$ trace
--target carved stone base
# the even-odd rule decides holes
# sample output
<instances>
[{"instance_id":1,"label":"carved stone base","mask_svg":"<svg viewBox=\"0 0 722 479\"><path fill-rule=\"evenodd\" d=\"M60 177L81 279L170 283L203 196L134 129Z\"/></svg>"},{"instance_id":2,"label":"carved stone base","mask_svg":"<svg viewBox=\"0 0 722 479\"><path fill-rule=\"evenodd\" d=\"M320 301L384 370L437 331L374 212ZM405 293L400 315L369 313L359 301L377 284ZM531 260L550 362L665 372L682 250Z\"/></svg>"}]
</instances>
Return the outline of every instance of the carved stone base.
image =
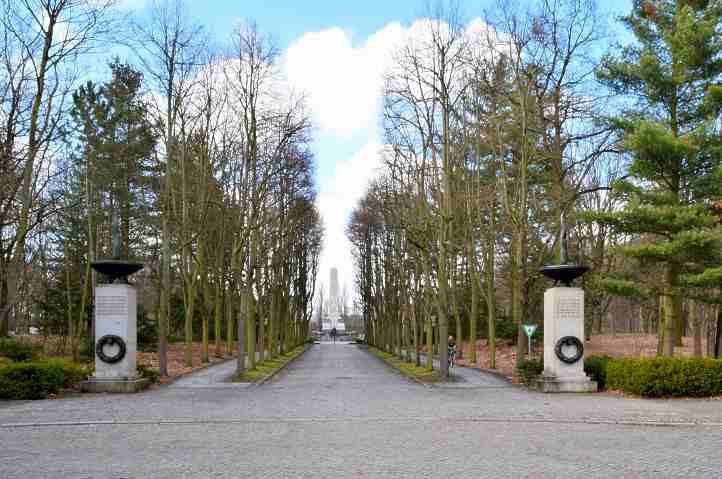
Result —
<instances>
[{"instance_id":1,"label":"carved stone base","mask_svg":"<svg viewBox=\"0 0 722 479\"><path fill-rule=\"evenodd\" d=\"M586 377L561 378L545 376L539 376L532 382L532 387L544 393L576 393L597 392L597 383Z\"/></svg>"},{"instance_id":2,"label":"carved stone base","mask_svg":"<svg viewBox=\"0 0 722 479\"><path fill-rule=\"evenodd\" d=\"M150 385L150 380L146 378L120 379L122 378L103 379L92 377L80 384L83 392L98 393L135 393L141 391Z\"/></svg>"}]
</instances>

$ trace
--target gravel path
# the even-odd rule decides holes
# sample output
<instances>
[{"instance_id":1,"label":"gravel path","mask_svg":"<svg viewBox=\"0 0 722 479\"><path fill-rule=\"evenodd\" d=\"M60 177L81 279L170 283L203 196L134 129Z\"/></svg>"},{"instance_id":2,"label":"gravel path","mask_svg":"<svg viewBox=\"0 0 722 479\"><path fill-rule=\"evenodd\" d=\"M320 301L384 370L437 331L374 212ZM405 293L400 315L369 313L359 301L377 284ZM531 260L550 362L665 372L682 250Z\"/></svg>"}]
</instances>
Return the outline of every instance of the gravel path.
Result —
<instances>
[{"instance_id":1,"label":"gravel path","mask_svg":"<svg viewBox=\"0 0 722 479\"><path fill-rule=\"evenodd\" d=\"M722 402L705 400L651 400L626 399L608 395L543 395L515 386L493 387L428 387L412 382L363 349L353 345L323 343L312 348L262 387L213 387L227 363L207 369L185 386L181 383L129 396L88 395L38 402L0 402L0 476L4 479L61 478L71 479L190 478L330 478L373 477L383 478L576 477L689 477L722 478Z\"/></svg>"}]
</instances>

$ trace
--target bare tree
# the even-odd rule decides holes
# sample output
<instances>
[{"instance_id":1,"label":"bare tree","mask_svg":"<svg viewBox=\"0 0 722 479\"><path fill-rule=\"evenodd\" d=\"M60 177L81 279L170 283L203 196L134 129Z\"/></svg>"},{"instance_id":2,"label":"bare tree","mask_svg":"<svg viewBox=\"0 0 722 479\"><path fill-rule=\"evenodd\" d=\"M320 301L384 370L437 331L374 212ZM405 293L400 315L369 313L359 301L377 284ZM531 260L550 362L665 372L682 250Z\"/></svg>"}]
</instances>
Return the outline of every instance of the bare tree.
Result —
<instances>
[{"instance_id":1,"label":"bare tree","mask_svg":"<svg viewBox=\"0 0 722 479\"><path fill-rule=\"evenodd\" d=\"M94 51L109 35L112 24L114 0L3 0L0 7L2 73L0 73L0 96L2 100L0 170L2 177L2 191L0 198L1 258L0 297L0 335L7 335L12 313L18 299L18 292L25 268L27 240L31 232L49 212L50 205L44 205L42 200L52 154L52 148L58 137L60 122L66 106L65 101L76 77L76 62L84 55Z\"/></svg>"},{"instance_id":2,"label":"bare tree","mask_svg":"<svg viewBox=\"0 0 722 479\"><path fill-rule=\"evenodd\" d=\"M184 0L154 0L149 7L147 17L135 20L133 27L133 45L146 74L151 78L163 104L156 104L157 123L162 126L164 149L162 157L165 163L164 186L162 202L162 268L159 313L159 357L161 375L167 375L167 330L170 309L172 248L169 211L172 185L173 167L178 161L177 131L179 116L188 101L187 97L195 78L204 40L203 28L188 18ZM186 363L193 362L186 348ZM186 337L187 342L193 339Z\"/></svg>"}]
</instances>

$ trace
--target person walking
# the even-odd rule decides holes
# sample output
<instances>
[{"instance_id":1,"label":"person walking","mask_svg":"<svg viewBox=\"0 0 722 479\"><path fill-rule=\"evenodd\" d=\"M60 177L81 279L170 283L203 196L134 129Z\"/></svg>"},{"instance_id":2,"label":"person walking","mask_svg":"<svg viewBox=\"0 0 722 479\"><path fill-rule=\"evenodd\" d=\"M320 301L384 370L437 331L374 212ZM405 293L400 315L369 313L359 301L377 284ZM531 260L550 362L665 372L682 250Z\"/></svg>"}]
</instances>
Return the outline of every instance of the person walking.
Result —
<instances>
[{"instance_id":1,"label":"person walking","mask_svg":"<svg viewBox=\"0 0 722 479\"><path fill-rule=\"evenodd\" d=\"M333 329L332 327L331 333L330 333L333 340L334 345L335 344L337 333L337 331L335 327Z\"/></svg>"},{"instance_id":2,"label":"person walking","mask_svg":"<svg viewBox=\"0 0 722 479\"><path fill-rule=\"evenodd\" d=\"M455 364L456 354L456 348L454 336L449 336L448 341L448 364L450 368L453 368Z\"/></svg>"}]
</instances>

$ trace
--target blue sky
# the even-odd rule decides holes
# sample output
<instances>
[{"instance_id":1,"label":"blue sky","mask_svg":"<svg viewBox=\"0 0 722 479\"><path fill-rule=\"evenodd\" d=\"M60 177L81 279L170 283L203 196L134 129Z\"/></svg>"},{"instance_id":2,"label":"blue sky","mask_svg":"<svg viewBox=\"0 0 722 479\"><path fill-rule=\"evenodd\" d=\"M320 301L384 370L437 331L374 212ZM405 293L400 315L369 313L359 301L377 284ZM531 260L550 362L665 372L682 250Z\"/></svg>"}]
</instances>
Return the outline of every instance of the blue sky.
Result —
<instances>
[{"instance_id":1,"label":"blue sky","mask_svg":"<svg viewBox=\"0 0 722 479\"><path fill-rule=\"evenodd\" d=\"M379 126L379 108L382 71L391 63L390 52L393 44L408 35L413 21L423 17L425 0L364 0L360 1L318 0L267 0L263 1L201 0L186 0L190 15L206 27L220 44L225 43L238 20L254 20L262 32L271 36L282 53L280 61L290 82L308 93L309 107L315 126L314 136L319 194L318 205L326 227L325 247L321 257L320 278L326 284L330 266L338 266L340 283L353 290L353 272L349 245L345 238L344 232L348 216L378 168L378 151L382 142ZM611 31L621 32L613 17L631 9L631 0L599 0L600 9L609 15ZM494 0L461 0L462 16L470 20L481 16L494 4ZM124 0L128 8L141 7L148 0Z\"/></svg>"},{"instance_id":2,"label":"blue sky","mask_svg":"<svg viewBox=\"0 0 722 479\"><path fill-rule=\"evenodd\" d=\"M272 36L282 50L309 32L317 32L333 28L339 28L345 31L355 46L362 45L366 39L393 21L407 25L424 15L426 0L253 0L249 1L227 0L188 0L192 16L208 27L220 41L227 38L233 27L233 23L239 19L256 21L262 31ZM365 138L343 139L321 133L317 135L316 148L319 175L325 176L333 173L334 158L347 157L356 151ZM468 18L483 16L484 11L493 7L494 0L461 0L462 15ZM600 0L599 4L607 12L624 12L630 8L632 0Z\"/></svg>"},{"instance_id":3,"label":"blue sky","mask_svg":"<svg viewBox=\"0 0 722 479\"><path fill-rule=\"evenodd\" d=\"M213 31L214 35L221 40L228 37L235 21L239 19L255 21L261 30L270 35L282 50L309 32L317 32L340 27L349 37L353 46L361 46L369 36L381 30L391 22L409 24L424 13L424 2L420 0L368 0L360 1L316 0L312 1L296 0L239 1L225 0L189 0L191 14ZM350 157L366 142L366 136L362 133L343 138L319 130L316 134L315 150L319 177L327 177L333 174L336 159ZM474 0L463 3L463 7L472 16L478 16L491 2Z\"/></svg>"},{"instance_id":4,"label":"blue sky","mask_svg":"<svg viewBox=\"0 0 722 479\"><path fill-rule=\"evenodd\" d=\"M238 18L254 20L265 31L273 36L282 48L286 47L294 40L306 33L337 27L350 31L360 41L382 28L391 21L400 21L408 24L423 11L422 2L417 0L345 0L253 0L249 1L217 0L188 0L192 13L206 25L211 26L221 37L230 31L232 22ZM481 11L481 5L488 2L470 1L468 6L475 6L475 10Z\"/></svg>"},{"instance_id":5,"label":"blue sky","mask_svg":"<svg viewBox=\"0 0 722 479\"><path fill-rule=\"evenodd\" d=\"M230 31L233 21L238 18L254 20L277 40L280 47L285 47L293 40L306 33L336 27L348 30L360 41L382 28L388 23L394 21L407 24L423 15L425 8L424 0L256 0L247 1L226 0L188 0L192 15L209 27L221 38ZM461 0L461 7L464 15L471 18L483 15L484 11L492 7L495 2L487 0ZM622 12L630 8L632 0L602 0L598 3L604 10Z\"/></svg>"},{"instance_id":6,"label":"blue sky","mask_svg":"<svg viewBox=\"0 0 722 479\"><path fill-rule=\"evenodd\" d=\"M262 30L272 36L280 48L284 49L307 33L339 28L348 34L354 46L362 45L366 39L393 21L407 25L424 14L426 1L422 0L270 0L263 1L210 0L188 0L192 15L209 28L218 39L227 38L235 20L240 19L250 19L256 22ZM338 139L335 135L321 134L316 137L316 148L319 176L333 174L334 158L351 156L363 143L364 137ZM469 18L483 16L484 11L493 7L494 2L489 0L461 0L462 15ZM624 12L631 7L631 0L600 0L600 5L607 12Z\"/></svg>"}]
</instances>

